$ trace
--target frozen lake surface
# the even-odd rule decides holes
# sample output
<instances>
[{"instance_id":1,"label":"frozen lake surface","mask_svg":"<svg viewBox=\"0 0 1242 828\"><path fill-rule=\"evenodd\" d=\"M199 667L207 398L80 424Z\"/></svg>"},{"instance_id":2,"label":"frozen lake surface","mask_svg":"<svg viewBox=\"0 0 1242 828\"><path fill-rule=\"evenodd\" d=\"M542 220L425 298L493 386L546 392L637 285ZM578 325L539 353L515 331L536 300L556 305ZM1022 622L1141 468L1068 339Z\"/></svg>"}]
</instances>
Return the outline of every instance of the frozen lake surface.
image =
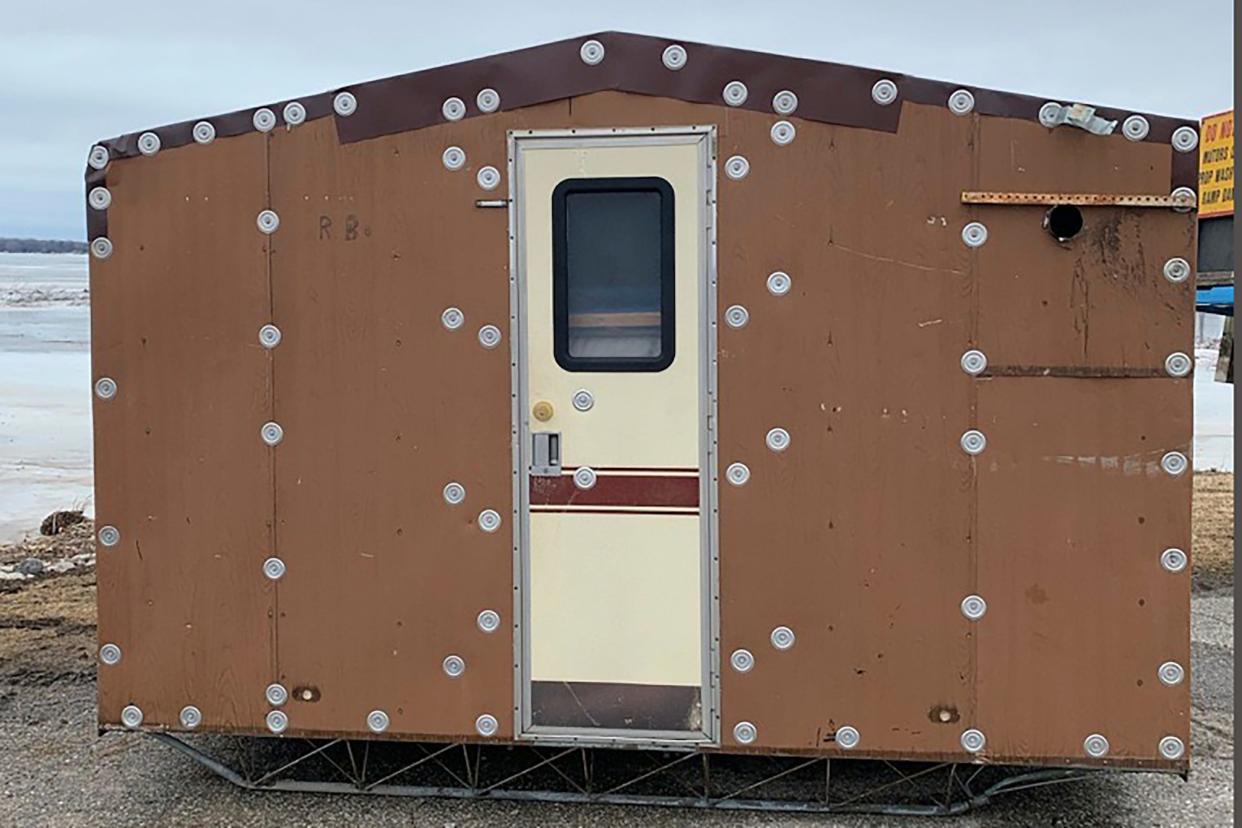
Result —
<instances>
[{"instance_id":1,"label":"frozen lake surface","mask_svg":"<svg viewBox=\"0 0 1242 828\"><path fill-rule=\"evenodd\" d=\"M93 515L92 454L87 259L85 255L0 254L0 541L8 541L36 528L45 515L56 509L83 508ZM1216 348L1202 346L1196 353L1195 398L1195 468L1233 470L1233 387L1214 381ZM1219 330L1217 319L1206 318L1200 328L1202 337Z\"/></svg>"}]
</instances>

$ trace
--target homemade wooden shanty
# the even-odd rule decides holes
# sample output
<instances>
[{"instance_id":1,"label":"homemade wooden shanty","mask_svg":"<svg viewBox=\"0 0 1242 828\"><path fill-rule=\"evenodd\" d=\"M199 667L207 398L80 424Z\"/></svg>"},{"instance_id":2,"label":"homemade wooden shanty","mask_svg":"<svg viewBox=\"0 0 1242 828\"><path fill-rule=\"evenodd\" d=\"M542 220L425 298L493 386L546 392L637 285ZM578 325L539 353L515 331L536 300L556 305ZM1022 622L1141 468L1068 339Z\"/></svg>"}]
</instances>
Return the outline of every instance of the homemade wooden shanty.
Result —
<instances>
[{"instance_id":1,"label":"homemade wooden shanty","mask_svg":"<svg viewBox=\"0 0 1242 828\"><path fill-rule=\"evenodd\" d=\"M1189 584L1196 155L1196 122L1058 102L835 64L607 32L107 140L92 148L87 172L98 530L99 723L102 729L609 747L1187 771L1189 731Z\"/></svg>"}]
</instances>

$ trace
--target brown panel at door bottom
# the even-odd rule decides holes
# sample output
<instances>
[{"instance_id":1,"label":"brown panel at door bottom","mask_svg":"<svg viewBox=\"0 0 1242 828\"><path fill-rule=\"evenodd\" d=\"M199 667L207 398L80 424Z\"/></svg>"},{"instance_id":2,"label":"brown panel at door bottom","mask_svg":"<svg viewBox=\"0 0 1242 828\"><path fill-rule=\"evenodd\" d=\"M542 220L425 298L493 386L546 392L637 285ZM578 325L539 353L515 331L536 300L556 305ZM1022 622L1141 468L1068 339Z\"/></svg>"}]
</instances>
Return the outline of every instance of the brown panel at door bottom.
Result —
<instances>
[{"instance_id":1,"label":"brown panel at door bottom","mask_svg":"<svg viewBox=\"0 0 1242 828\"><path fill-rule=\"evenodd\" d=\"M621 730L701 731L701 688L696 686L650 685L615 683L541 681L533 681L531 685L532 725L565 728L595 728Z\"/></svg>"},{"instance_id":2,"label":"brown panel at door bottom","mask_svg":"<svg viewBox=\"0 0 1242 828\"><path fill-rule=\"evenodd\" d=\"M655 507L697 507L699 503L699 476L682 476L647 474L612 475L599 473L595 484L589 489L580 489L575 485L572 473L558 476L531 476L530 481L530 504L534 506L557 505Z\"/></svg>"}]
</instances>

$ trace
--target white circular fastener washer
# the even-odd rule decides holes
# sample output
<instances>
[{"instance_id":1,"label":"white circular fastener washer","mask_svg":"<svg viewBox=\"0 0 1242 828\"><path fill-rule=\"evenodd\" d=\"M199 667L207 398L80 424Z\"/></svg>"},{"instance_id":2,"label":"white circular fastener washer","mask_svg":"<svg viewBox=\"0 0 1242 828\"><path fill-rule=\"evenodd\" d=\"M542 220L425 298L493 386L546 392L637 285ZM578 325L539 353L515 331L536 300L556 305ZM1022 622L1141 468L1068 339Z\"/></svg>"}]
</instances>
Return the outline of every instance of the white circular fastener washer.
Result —
<instances>
[{"instance_id":1,"label":"white circular fastener washer","mask_svg":"<svg viewBox=\"0 0 1242 828\"><path fill-rule=\"evenodd\" d=\"M1176 212L1185 213L1189 212L1194 209L1197 203L1197 195L1195 191L1188 187L1178 187L1171 192L1170 196L1178 205L1173 208Z\"/></svg>"},{"instance_id":2,"label":"white circular fastener washer","mask_svg":"<svg viewBox=\"0 0 1242 828\"><path fill-rule=\"evenodd\" d=\"M732 305L726 309L725 316L725 322L730 328L737 329L743 328L748 322L749 318L749 314L746 308L741 305Z\"/></svg>"},{"instance_id":3,"label":"white circular fastener washer","mask_svg":"<svg viewBox=\"0 0 1242 828\"><path fill-rule=\"evenodd\" d=\"M262 233L270 235L278 229L280 222L278 214L274 211L269 209L265 209L258 214L256 218L256 224L258 228Z\"/></svg>"},{"instance_id":4,"label":"white circular fastener washer","mask_svg":"<svg viewBox=\"0 0 1242 828\"><path fill-rule=\"evenodd\" d=\"M736 462L730 465L726 470L726 478L729 483L735 486L741 486L748 482L750 475L750 470L744 463Z\"/></svg>"},{"instance_id":5,"label":"white circular fastener washer","mask_svg":"<svg viewBox=\"0 0 1242 828\"><path fill-rule=\"evenodd\" d=\"M662 62L665 67L671 70L676 71L681 69L687 64L687 53L685 47L675 44L667 47L662 54Z\"/></svg>"},{"instance_id":6,"label":"white circular fastener washer","mask_svg":"<svg viewBox=\"0 0 1242 828\"><path fill-rule=\"evenodd\" d=\"M857 729L851 726L847 725L838 728L835 735L835 741L838 746L847 750L855 748L860 743L860 735Z\"/></svg>"},{"instance_id":7,"label":"white circular fastener washer","mask_svg":"<svg viewBox=\"0 0 1242 828\"><path fill-rule=\"evenodd\" d=\"M980 430L972 429L963 433L960 440L961 448L968 454L974 456L981 454L985 449L987 444L986 437Z\"/></svg>"},{"instance_id":8,"label":"white circular fastener washer","mask_svg":"<svg viewBox=\"0 0 1242 828\"><path fill-rule=\"evenodd\" d=\"M265 698L270 705L274 707L279 707L283 705L288 701L289 695L287 690L281 683L271 683L265 689Z\"/></svg>"},{"instance_id":9,"label":"white circular fastener washer","mask_svg":"<svg viewBox=\"0 0 1242 828\"><path fill-rule=\"evenodd\" d=\"M751 744L757 739L757 728L753 723L746 721L742 721L737 723L733 729L733 736L736 741L741 744Z\"/></svg>"},{"instance_id":10,"label":"white circular fastener washer","mask_svg":"<svg viewBox=\"0 0 1242 828\"><path fill-rule=\"evenodd\" d=\"M580 59L586 64L592 66L600 64L605 59L605 49L603 45L600 41L591 39L584 42L581 46L579 51Z\"/></svg>"},{"instance_id":11,"label":"white circular fastener washer","mask_svg":"<svg viewBox=\"0 0 1242 828\"><path fill-rule=\"evenodd\" d=\"M91 207L96 210L105 210L110 206L112 199L110 192L106 187L99 186L91 189L88 195L88 202Z\"/></svg>"},{"instance_id":12,"label":"white circular fastener washer","mask_svg":"<svg viewBox=\"0 0 1242 828\"><path fill-rule=\"evenodd\" d=\"M445 485L442 491L442 495L445 501L450 505L457 505L463 502L466 497L466 489L461 483L454 481Z\"/></svg>"},{"instance_id":13,"label":"white circular fastener washer","mask_svg":"<svg viewBox=\"0 0 1242 828\"><path fill-rule=\"evenodd\" d=\"M1189 263L1183 258L1177 257L1173 257L1166 261L1163 267L1163 275L1169 281L1175 283L1180 283L1185 281L1190 275L1191 271Z\"/></svg>"},{"instance_id":14,"label":"white circular fastener washer","mask_svg":"<svg viewBox=\"0 0 1242 828\"><path fill-rule=\"evenodd\" d=\"M722 97L725 103L730 106L735 107L741 106L746 102L749 93L746 85L741 80L734 80L726 84L722 91Z\"/></svg>"},{"instance_id":15,"label":"white circular fastener washer","mask_svg":"<svg viewBox=\"0 0 1242 828\"><path fill-rule=\"evenodd\" d=\"M772 102L772 107L775 112L782 115L790 115L795 112L798 106L798 97L793 91L787 90L781 90L774 95Z\"/></svg>"},{"instance_id":16,"label":"white circular fastener washer","mask_svg":"<svg viewBox=\"0 0 1242 828\"><path fill-rule=\"evenodd\" d=\"M975 99L973 95L969 90L963 89L959 89L951 93L947 101L948 108L956 115L963 116L970 113L975 108Z\"/></svg>"},{"instance_id":17,"label":"white circular fastener washer","mask_svg":"<svg viewBox=\"0 0 1242 828\"><path fill-rule=\"evenodd\" d=\"M1188 557L1184 551L1178 548L1168 548L1163 551L1160 558L1161 566L1167 571L1171 573L1179 573L1185 570L1188 563Z\"/></svg>"},{"instance_id":18,"label":"white circular fastener washer","mask_svg":"<svg viewBox=\"0 0 1242 828\"><path fill-rule=\"evenodd\" d=\"M216 136L216 128L209 122L204 120L196 123L192 129L192 136L194 141L199 144L204 145L212 143Z\"/></svg>"},{"instance_id":19,"label":"white circular fastener washer","mask_svg":"<svg viewBox=\"0 0 1242 828\"><path fill-rule=\"evenodd\" d=\"M258 338L262 347L269 350L275 348L282 341L282 333L276 325L270 324L266 324L260 328Z\"/></svg>"},{"instance_id":20,"label":"white circular fastener washer","mask_svg":"<svg viewBox=\"0 0 1242 828\"><path fill-rule=\"evenodd\" d=\"M304 105L297 101L291 101L285 105L282 112L284 120L288 126L295 126L304 123L307 115Z\"/></svg>"},{"instance_id":21,"label":"white circular fastener washer","mask_svg":"<svg viewBox=\"0 0 1242 828\"><path fill-rule=\"evenodd\" d=\"M99 659L104 665L113 666L119 663L122 658L122 652L120 647L113 643L106 643L99 649Z\"/></svg>"},{"instance_id":22,"label":"white circular fastener washer","mask_svg":"<svg viewBox=\"0 0 1242 828\"><path fill-rule=\"evenodd\" d=\"M968 247L975 248L981 247L988 240L988 231L985 225L977 221L966 224L963 228L961 235L963 241Z\"/></svg>"},{"instance_id":23,"label":"white circular fastener washer","mask_svg":"<svg viewBox=\"0 0 1242 828\"><path fill-rule=\"evenodd\" d=\"M487 190L493 190L499 185L501 178L500 174L496 167L488 165L481 168L476 175L477 182L482 189Z\"/></svg>"},{"instance_id":24,"label":"white circular fastener washer","mask_svg":"<svg viewBox=\"0 0 1242 828\"><path fill-rule=\"evenodd\" d=\"M100 544L106 547L115 547L120 542L120 532L115 526L109 525L105 525L98 530L97 535Z\"/></svg>"},{"instance_id":25,"label":"white circular fastener washer","mask_svg":"<svg viewBox=\"0 0 1242 828\"><path fill-rule=\"evenodd\" d=\"M1197 131L1193 128L1188 126L1181 126L1176 129L1172 135L1171 141L1173 148L1179 152L1187 153L1193 150L1198 146L1199 138Z\"/></svg>"},{"instance_id":26,"label":"white circular fastener washer","mask_svg":"<svg viewBox=\"0 0 1242 828\"><path fill-rule=\"evenodd\" d=\"M494 349L499 345L502 339L502 334L498 327L491 325L486 325L481 327L478 333L478 339L481 345L487 349Z\"/></svg>"},{"instance_id":27,"label":"white circular fastener washer","mask_svg":"<svg viewBox=\"0 0 1242 828\"><path fill-rule=\"evenodd\" d=\"M110 156L108 149L101 145L94 145L88 153L87 163L92 169L101 170L105 168L109 162Z\"/></svg>"},{"instance_id":28,"label":"white circular fastener washer","mask_svg":"<svg viewBox=\"0 0 1242 828\"><path fill-rule=\"evenodd\" d=\"M357 101L355 96L351 92L344 91L337 94L334 98L333 107L336 114L342 117L350 117L357 109Z\"/></svg>"},{"instance_id":29,"label":"white circular fastener washer","mask_svg":"<svg viewBox=\"0 0 1242 828\"><path fill-rule=\"evenodd\" d=\"M286 572L286 565L279 557L270 557L263 562L263 574L270 580L276 581L283 577Z\"/></svg>"},{"instance_id":30,"label":"white circular fastener washer","mask_svg":"<svg viewBox=\"0 0 1242 828\"><path fill-rule=\"evenodd\" d=\"M144 715L141 709L136 705L131 704L126 706L122 709L121 716L122 724L126 727L131 729L138 728L143 723Z\"/></svg>"},{"instance_id":31,"label":"white circular fastener washer","mask_svg":"<svg viewBox=\"0 0 1242 828\"><path fill-rule=\"evenodd\" d=\"M441 108L442 114L447 121L459 121L466 115L466 106L462 99L454 96L444 100Z\"/></svg>"},{"instance_id":32,"label":"white circular fastener washer","mask_svg":"<svg viewBox=\"0 0 1242 828\"><path fill-rule=\"evenodd\" d=\"M476 98L476 105L481 112L490 113L497 111L500 107L501 100L500 95L494 88L484 88L477 93Z\"/></svg>"},{"instance_id":33,"label":"white circular fastener washer","mask_svg":"<svg viewBox=\"0 0 1242 828\"><path fill-rule=\"evenodd\" d=\"M137 145L139 152L145 156L153 156L158 153L161 147L161 139L155 132L145 132L137 139Z\"/></svg>"},{"instance_id":34,"label":"white circular fastener washer","mask_svg":"<svg viewBox=\"0 0 1242 828\"><path fill-rule=\"evenodd\" d=\"M573 481L576 488L580 490L590 490L596 485L598 478L597 473L589 467L583 467L576 469L573 475Z\"/></svg>"},{"instance_id":35,"label":"white circular fastener washer","mask_svg":"<svg viewBox=\"0 0 1242 828\"><path fill-rule=\"evenodd\" d=\"M585 412L589 411L594 407L595 401L593 394L588 389L579 389L572 394L571 403L573 408L580 412Z\"/></svg>"},{"instance_id":36,"label":"white circular fastener washer","mask_svg":"<svg viewBox=\"0 0 1242 828\"><path fill-rule=\"evenodd\" d=\"M500 616L496 611L489 609L485 609L479 613L476 619L476 624L481 631L489 634L494 632L500 627Z\"/></svg>"},{"instance_id":37,"label":"white circular fastener washer","mask_svg":"<svg viewBox=\"0 0 1242 828\"><path fill-rule=\"evenodd\" d=\"M886 106L891 104L897 100L898 94L898 89L896 83L890 79L880 79L873 85L871 94L874 101L881 106Z\"/></svg>"},{"instance_id":38,"label":"white circular fastener washer","mask_svg":"<svg viewBox=\"0 0 1242 828\"><path fill-rule=\"evenodd\" d=\"M376 709L370 712L367 716L366 721L368 729L372 732L377 733L382 733L386 731L391 723L388 715L385 711Z\"/></svg>"},{"instance_id":39,"label":"white circular fastener washer","mask_svg":"<svg viewBox=\"0 0 1242 828\"><path fill-rule=\"evenodd\" d=\"M1125 119L1122 125L1122 133L1128 140L1136 142L1141 141L1149 135L1150 125L1146 118L1141 115L1134 114Z\"/></svg>"},{"instance_id":40,"label":"white circular fastener washer","mask_svg":"<svg viewBox=\"0 0 1242 828\"><path fill-rule=\"evenodd\" d=\"M1171 376L1179 378L1187 376L1191 371L1194 365L1193 361L1187 354L1180 352L1174 352L1167 357L1164 364L1166 372Z\"/></svg>"},{"instance_id":41,"label":"white circular fastener washer","mask_svg":"<svg viewBox=\"0 0 1242 828\"><path fill-rule=\"evenodd\" d=\"M1189 462L1187 458L1183 453L1174 451L1166 453L1161 460L1161 468L1168 474L1172 476L1178 476L1185 472L1189 466Z\"/></svg>"},{"instance_id":42,"label":"white circular fastener washer","mask_svg":"<svg viewBox=\"0 0 1242 828\"><path fill-rule=\"evenodd\" d=\"M791 122L783 120L775 123L770 130L770 135L772 142L779 146L785 146L792 143L796 136L796 128Z\"/></svg>"},{"instance_id":43,"label":"white circular fastener washer","mask_svg":"<svg viewBox=\"0 0 1242 828\"><path fill-rule=\"evenodd\" d=\"M283 439L284 434L282 426L275 422L268 422L263 425L261 429L261 438L266 445L270 446L277 446Z\"/></svg>"},{"instance_id":44,"label":"white circular fastener washer","mask_svg":"<svg viewBox=\"0 0 1242 828\"><path fill-rule=\"evenodd\" d=\"M732 652L730 659L730 664L733 669L740 673L746 673L752 670L755 664L755 660L753 655L748 649L740 648Z\"/></svg>"},{"instance_id":45,"label":"white circular fastener washer","mask_svg":"<svg viewBox=\"0 0 1242 828\"><path fill-rule=\"evenodd\" d=\"M963 599L960 606L963 616L970 620L975 621L979 620L986 614L987 608L987 603L981 596L972 594Z\"/></svg>"},{"instance_id":46,"label":"white circular fastener washer","mask_svg":"<svg viewBox=\"0 0 1242 828\"><path fill-rule=\"evenodd\" d=\"M441 319L442 323L445 328L451 331L461 328L465 320L464 313L459 309L455 307L449 307L442 312Z\"/></svg>"},{"instance_id":47,"label":"white circular fastener washer","mask_svg":"<svg viewBox=\"0 0 1242 828\"><path fill-rule=\"evenodd\" d=\"M442 163L447 170L454 171L462 169L465 165L467 159L464 150L456 146L450 146L443 151L442 156Z\"/></svg>"},{"instance_id":48,"label":"white circular fastener washer","mask_svg":"<svg viewBox=\"0 0 1242 828\"><path fill-rule=\"evenodd\" d=\"M1042 105L1038 113L1038 119L1040 124L1048 128L1052 128L1058 126L1060 122L1060 116L1063 108L1061 104L1057 102L1049 101Z\"/></svg>"},{"instance_id":49,"label":"white circular fastener washer","mask_svg":"<svg viewBox=\"0 0 1242 828\"><path fill-rule=\"evenodd\" d=\"M110 257L113 251L113 246L110 240L106 237L100 236L91 241L90 247L90 251L93 257L100 260L104 260Z\"/></svg>"},{"instance_id":50,"label":"white circular fastener washer","mask_svg":"<svg viewBox=\"0 0 1242 828\"><path fill-rule=\"evenodd\" d=\"M1184 743L1178 737L1169 735L1161 739L1158 746L1161 756L1168 760L1175 760L1181 758L1185 750Z\"/></svg>"},{"instance_id":51,"label":"white circular fastener washer","mask_svg":"<svg viewBox=\"0 0 1242 828\"><path fill-rule=\"evenodd\" d=\"M481 511L478 517L478 525L484 532L493 533L497 531L501 525L501 517L497 511L490 509Z\"/></svg>"},{"instance_id":52,"label":"white circular fastener washer","mask_svg":"<svg viewBox=\"0 0 1242 828\"><path fill-rule=\"evenodd\" d=\"M252 119L252 123L256 130L266 133L272 130L276 125L276 117L273 111L267 108L259 108L253 114Z\"/></svg>"},{"instance_id":53,"label":"white circular fastener washer","mask_svg":"<svg viewBox=\"0 0 1242 828\"><path fill-rule=\"evenodd\" d=\"M960 742L963 749L970 753L979 753L986 747L986 738L982 731L974 728L965 730L961 735Z\"/></svg>"},{"instance_id":54,"label":"white circular fastener washer","mask_svg":"<svg viewBox=\"0 0 1242 828\"><path fill-rule=\"evenodd\" d=\"M791 288L792 281L790 276L786 273L782 271L777 271L770 274L767 280L766 285L769 292L775 296L783 296L787 294Z\"/></svg>"},{"instance_id":55,"label":"white circular fastener washer","mask_svg":"<svg viewBox=\"0 0 1242 828\"><path fill-rule=\"evenodd\" d=\"M1172 687L1181 684L1185 676L1185 670L1179 663L1172 661L1167 661L1158 667L1158 677L1162 684Z\"/></svg>"},{"instance_id":56,"label":"white circular fastener washer","mask_svg":"<svg viewBox=\"0 0 1242 828\"><path fill-rule=\"evenodd\" d=\"M179 720L182 726L187 729L195 729L202 723L202 715L200 710L196 706L190 705L183 707L179 714Z\"/></svg>"},{"instance_id":57,"label":"white circular fastener washer","mask_svg":"<svg viewBox=\"0 0 1242 828\"><path fill-rule=\"evenodd\" d=\"M444 673L451 678L456 678L464 674L467 665L461 656L453 654L445 657L442 663L442 668Z\"/></svg>"},{"instance_id":58,"label":"white circular fastener washer","mask_svg":"<svg viewBox=\"0 0 1242 828\"><path fill-rule=\"evenodd\" d=\"M770 429L765 438L765 443L769 449L775 452L783 452L789 447L791 438L788 431L783 428L778 427Z\"/></svg>"},{"instance_id":59,"label":"white circular fastener washer","mask_svg":"<svg viewBox=\"0 0 1242 828\"><path fill-rule=\"evenodd\" d=\"M981 350L972 349L963 353L960 362L961 367L964 372L972 376L977 376L987 369L987 359L985 354Z\"/></svg>"},{"instance_id":60,"label":"white circular fastener washer","mask_svg":"<svg viewBox=\"0 0 1242 828\"><path fill-rule=\"evenodd\" d=\"M102 400L111 400L116 396L118 388L116 381L109 377L101 377L96 382L94 386L95 395Z\"/></svg>"},{"instance_id":61,"label":"white circular fastener washer","mask_svg":"<svg viewBox=\"0 0 1242 828\"><path fill-rule=\"evenodd\" d=\"M289 722L288 716L284 711L278 710L271 710L267 715L265 720L269 731L275 734L283 733L287 729Z\"/></svg>"},{"instance_id":62,"label":"white circular fastener washer","mask_svg":"<svg viewBox=\"0 0 1242 828\"><path fill-rule=\"evenodd\" d=\"M738 155L734 155L727 160L725 166L726 176L732 180L739 180L743 179L748 175L750 168L749 162L744 156Z\"/></svg>"},{"instance_id":63,"label":"white circular fastener washer","mask_svg":"<svg viewBox=\"0 0 1242 828\"><path fill-rule=\"evenodd\" d=\"M475 726L476 732L483 737L490 737L496 735L499 728L499 724L496 718L490 714L482 714L476 719Z\"/></svg>"},{"instance_id":64,"label":"white circular fastener washer","mask_svg":"<svg viewBox=\"0 0 1242 828\"><path fill-rule=\"evenodd\" d=\"M1102 758L1108 754L1110 747L1108 739L1104 735L1096 733L1090 735L1084 740L1083 747L1085 753L1092 758Z\"/></svg>"},{"instance_id":65,"label":"white circular fastener washer","mask_svg":"<svg viewBox=\"0 0 1242 828\"><path fill-rule=\"evenodd\" d=\"M778 650L783 651L791 649L794 645L796 641L795 635L791 628L784 626L778 626L772 630L770 637L770 641L773 647Z\"/></svg>"}]
</instances>

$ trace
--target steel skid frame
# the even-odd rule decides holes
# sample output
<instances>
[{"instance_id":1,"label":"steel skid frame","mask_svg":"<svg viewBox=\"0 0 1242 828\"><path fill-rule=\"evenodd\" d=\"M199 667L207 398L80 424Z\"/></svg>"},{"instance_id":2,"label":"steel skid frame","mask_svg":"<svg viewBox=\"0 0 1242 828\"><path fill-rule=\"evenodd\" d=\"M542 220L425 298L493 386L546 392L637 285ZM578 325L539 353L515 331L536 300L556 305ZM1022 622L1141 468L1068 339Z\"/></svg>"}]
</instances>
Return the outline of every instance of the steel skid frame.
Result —
<instances>
[{"instance_id":1,"label":"steel skid frame","mask_svg":"<svg viewBox=\"0 0 1242 828\"><path fill-rule=\"evenodd\" d=\"M741 755L582 747L464 743L435 744L342 739L322 740L233 736L184 737L161 732L147 734L243 789L402 796L791 812L950 816L980 808L1002 794L1095 777L1110 770L1075 768L1021 768L984 764L897 762L861 759L835 763L824 757Z\"/></svg>"}]
</instances>

